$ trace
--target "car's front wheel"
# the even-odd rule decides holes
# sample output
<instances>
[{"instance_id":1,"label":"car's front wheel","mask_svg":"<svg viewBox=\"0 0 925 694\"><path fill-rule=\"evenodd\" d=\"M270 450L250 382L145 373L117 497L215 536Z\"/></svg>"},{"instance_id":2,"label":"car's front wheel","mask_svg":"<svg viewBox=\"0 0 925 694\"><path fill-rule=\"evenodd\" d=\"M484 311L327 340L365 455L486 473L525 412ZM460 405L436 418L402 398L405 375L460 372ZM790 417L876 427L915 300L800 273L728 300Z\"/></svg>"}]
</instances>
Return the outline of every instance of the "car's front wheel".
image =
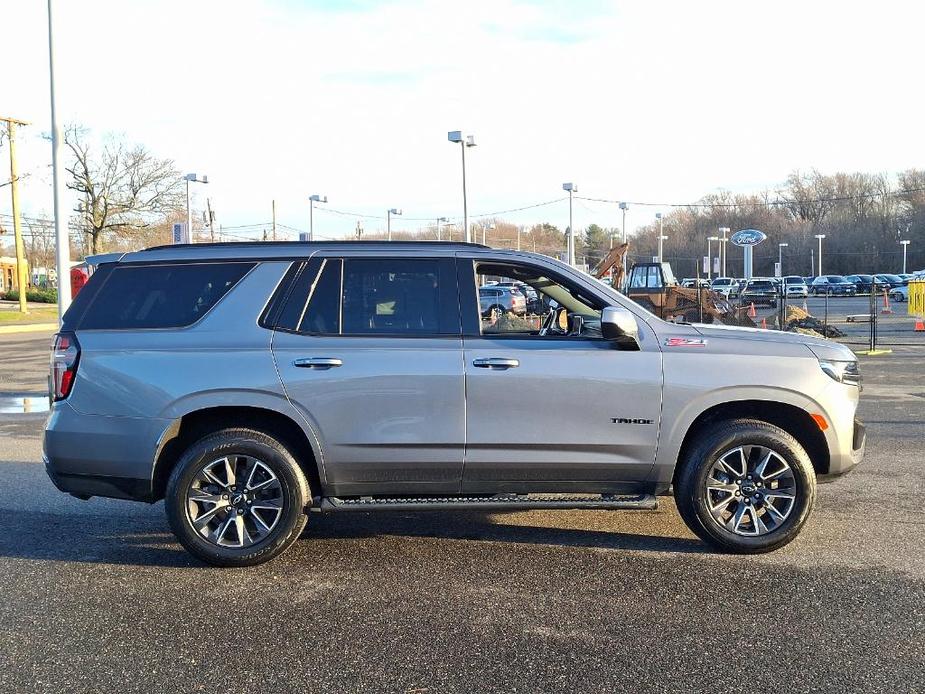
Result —
<instances>
[{"instance_id":1,"label":"car's front wheel","mask_svg":"<svg viewBox=\"0 0 925 694\"><path fill-rule=\"evenodd\" d=\"M249 566L265 562L280 554L297 539L306 523L306 510L311 498L307 481L294 456L282 442L260 431L241 428L229 428L208 435L188 448L177 463L168 481L165 499L166 513L173 532L184 547L203 562L218 566Z\"/></svg>"},{"instance_id":2,"label":"car's front wheel","mask_svg":"<svg viewBox=\"0 0 925 694\"><path fill-rule=\"evenodd\" d=\"M716 548L733 553L759 553L771 551L786 545L798 535L810 514L815 501L816 481L814 470L806 452L793 436L776 426L758 420L740 419L718 422L705 429L680 462L674 493L679 511L689 528L702 539Z\"/></svg>"}]
</instances>

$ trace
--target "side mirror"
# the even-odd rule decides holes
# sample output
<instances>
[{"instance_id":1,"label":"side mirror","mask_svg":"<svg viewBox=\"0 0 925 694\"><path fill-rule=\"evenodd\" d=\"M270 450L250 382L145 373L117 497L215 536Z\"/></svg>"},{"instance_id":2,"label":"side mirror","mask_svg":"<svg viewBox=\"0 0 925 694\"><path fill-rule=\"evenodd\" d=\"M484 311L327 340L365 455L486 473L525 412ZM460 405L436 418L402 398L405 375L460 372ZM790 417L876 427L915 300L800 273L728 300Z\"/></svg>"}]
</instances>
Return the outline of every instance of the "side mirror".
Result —
<instances>
[{"instance_id":1,"label":"side mirror","mask_svg":"<svg viewBox=\"0 0 925 694\"><path fill-rule=\"evenodd\" d=\"M602 336L609 340L630 339L638 344L639 339L638 326L635 316L628 309L616 306L608 306L602 310L601 325Z\"/></svg>"}]
</instances>

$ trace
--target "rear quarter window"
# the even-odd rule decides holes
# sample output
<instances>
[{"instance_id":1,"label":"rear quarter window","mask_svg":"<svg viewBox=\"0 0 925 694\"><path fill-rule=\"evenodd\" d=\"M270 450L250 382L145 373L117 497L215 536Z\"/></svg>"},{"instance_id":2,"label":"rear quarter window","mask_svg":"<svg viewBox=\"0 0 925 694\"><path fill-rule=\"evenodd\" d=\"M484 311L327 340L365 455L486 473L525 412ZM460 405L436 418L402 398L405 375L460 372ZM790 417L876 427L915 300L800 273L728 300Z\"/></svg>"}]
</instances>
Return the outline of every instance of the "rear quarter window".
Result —
<instances>
[{"instance_id":1,"label":"rear quarter window","mask_svg":"<svg viewBox=\"0 0 925 694\"><path fill-rule=\"evenodd\" d=\"M115 266L106 280L100 287L80 322L79 329L100 329L107 330L184 327L193 324L207 314L212 308L256 263L233 262L229 263L197 263L142 265L127 264Z\"/></svg>"}]
</instances>

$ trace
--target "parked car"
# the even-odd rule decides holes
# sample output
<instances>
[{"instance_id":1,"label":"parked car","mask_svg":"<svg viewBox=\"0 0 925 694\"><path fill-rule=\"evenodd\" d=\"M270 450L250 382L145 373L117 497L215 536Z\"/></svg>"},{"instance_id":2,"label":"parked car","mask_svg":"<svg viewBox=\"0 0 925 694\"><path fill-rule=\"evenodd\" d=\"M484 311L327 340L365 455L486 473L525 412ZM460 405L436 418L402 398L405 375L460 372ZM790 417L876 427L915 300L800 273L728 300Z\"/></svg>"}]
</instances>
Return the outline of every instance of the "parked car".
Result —
<instances>
[{"instance_id":1,"label":"parked car","mask_svg":"<svg viewBox=\"0 0 925 694\"><path fill-rule=\"evenodd\" d=\"M501 287L512 287L521 293L526 298L526 308L527 312L537 313L543 310L538 294L534 289L525 283L517 281L503 280L496 284Z\"/></svg>"},{"instance_id":2,"label":"parked car","mask_svg":"<svg viewBox=\"0 0 925 694\"><path fill-rule=\"evenodd\" d=\"M897 275L888 273L880 273L875 276L878 287L881 292L884 288L888 291L897 287L904 286L907 282Z\"/></svg>"},{"instance_id":3,"label":"parked car","mask_svg":"<svg viewBox=\"0 0 925 694\"><path fill-rule=\"evenodd\" d=\"M282 242L178 245L130 253L97 269L65 314L50 359L51 412L46 420L43 449L46 471L58 489L82 499L99 496L154 502L163 499L168 523L183 546L199 559L219 566L246 566L268 561L297 540L312 513L389 510L655 509L658 495L673 493L682 518L700 538L721 550L749 554L774 550L795 539L811 514L818 482L847 473L865 456L865 429L855 417L861 387L857 358L846 346L801 334L665 322L577 269L545 256L450 242ZM555 303L540 327L524 329L525 321L510 321L510 334L486 334L476 282L479 276L518 277Z\"/></svg>"},{"instance_id":4,"label":"parked car","mask_svg":"<svg viewBox=\"0 0 925 694\"><path fill-rule=\"evenodd\" d=\"M846 296L854 296L857 292L855 285L842 276L836 275L825 275L816 277L810 288L810 292L815 295Z\"/></svg>"},{"instance_id":5,"label":"parked car","mask_svg":"<svg viewBox=\"0 0 925 694\"><path fill-rule=\"evenodd\" d=\"M497 284L479 287L479 298L482 316L489 316L493 311L510 312L520 316L527 312L527 299L514 287Z\"/></svg>"},{"instance_id":6,"label":"parked car","mask_svg":"<svg viewBox=\"0 0 925 694\"><path fill-rule=\"evenodd\" d=\"M813 283L816 278L815 276L805 276L803 278L808 287L811 287Z\"/></svg>"},{"instance_id":7,"label":"parked car","mask_svg":"<svg viewBox=\"0 0 925 694\"><path fill-rule=\"evenodd\" d=\"M698 287L708 289L712 287L710 281L704 278L696 279L698 278L685 278L681 280L680 286L687 288L694 288Z\"/></svg>"},{"instance_id":8,"label":"parked car","mask_svg":"<svg viewBox=\"0 0 925 694\"><path fill-rule=\"evenodd\" d=\"M712 290L724 296L728 297L733 287L737 287L737 280L729 277L719 277L712 280L710 287Z\"/></svg>"},{"instance_id":9,"label":"parked car","mask_svg":"<svg viewBox=\"0 0 925 694\"><path fill-rule=\"evenodd\" d=\"M889 296L893 301L900 302L904 302L908 301L908 285L903 285L889 290Z\"/></svg>"},{"instance_id":10,"label":"parked car","mask_svg":"<svg viewBox=\"0 0 925 694\"><path fill-rule=\"evenodd\" d=\"M861 294L869 294L872 288L874 281L873 275L861 274L852 275L846 276L846 279L855 285L856 293Z\"/></svg>"},{"instance_id":11,"label":"parked car","mask_svg":"<svg viewBox=\"0 0 925 694\"><path fill-rule=\"evenodd\" d=\"M766 305L773 308L778 306L779 289L773 281L769 278L755 278L747 282L741 294L740 299L742 304Z\"/></svg>"},{"instance_id":12,"label":"parked car","mask_svg":"<svg viewBox=\"0 0 925 694\"><path fill-rule=\"evenodd\" d=\"M805 298L808 296L809 292L808 288L801 276L785 276L783 279L786 297Z\"/></svg>"}]
</instances>

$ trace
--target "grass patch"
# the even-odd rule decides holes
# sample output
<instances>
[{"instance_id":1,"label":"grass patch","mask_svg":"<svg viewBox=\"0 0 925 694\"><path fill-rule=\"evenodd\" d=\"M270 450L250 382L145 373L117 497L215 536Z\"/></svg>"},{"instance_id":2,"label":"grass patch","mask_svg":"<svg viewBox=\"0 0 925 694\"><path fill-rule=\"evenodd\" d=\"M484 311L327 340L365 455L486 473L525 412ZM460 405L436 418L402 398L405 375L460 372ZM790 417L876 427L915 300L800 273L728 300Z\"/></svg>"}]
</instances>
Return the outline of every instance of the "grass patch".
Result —
<instances>
[{"instance_id":1,"label":"grass patch","mask_svg":"<svg viewBox=\"0 0 925 694\"><path fill-rule=\"evenodd\" d=\"M0 310L0 325L20 324L57 322L57 307L53 306L37 308L32 308L28 313L24 314L19 312L18 305L10 308L4 307Z\"/></svg>"}]
</instances>

